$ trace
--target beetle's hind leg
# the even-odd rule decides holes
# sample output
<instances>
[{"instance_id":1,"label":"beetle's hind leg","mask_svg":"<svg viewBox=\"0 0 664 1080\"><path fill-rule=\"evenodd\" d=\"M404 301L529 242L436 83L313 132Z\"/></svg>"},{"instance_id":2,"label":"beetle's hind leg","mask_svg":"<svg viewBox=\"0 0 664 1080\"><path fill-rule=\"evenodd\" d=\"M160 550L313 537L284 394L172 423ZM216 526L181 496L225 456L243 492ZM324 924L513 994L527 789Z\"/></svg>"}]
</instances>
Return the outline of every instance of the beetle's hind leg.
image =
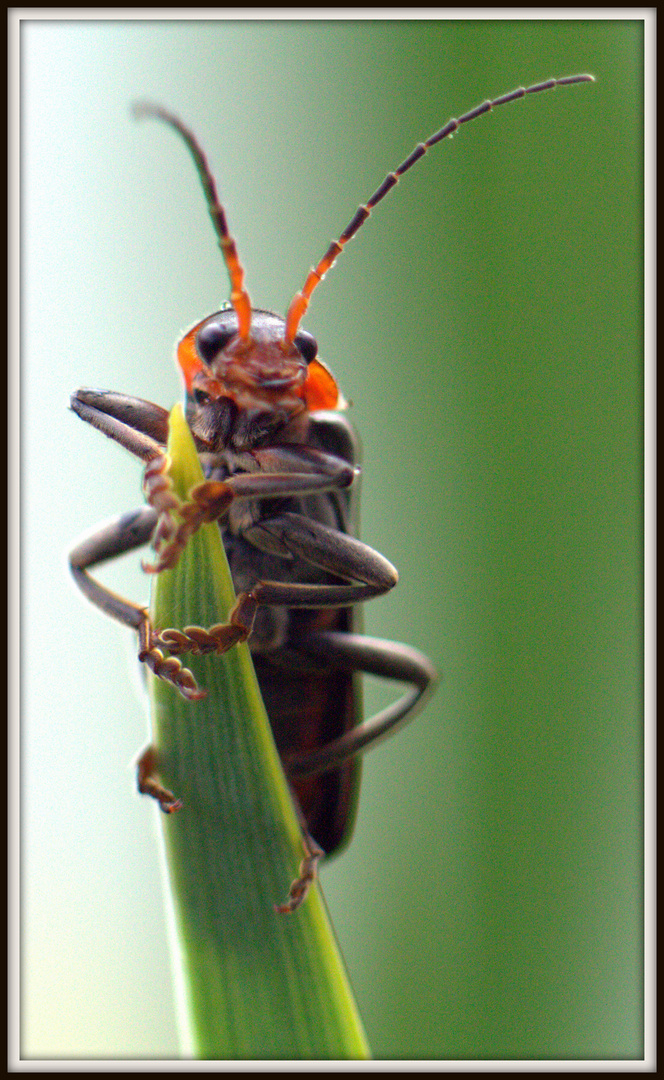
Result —
<instances>
[{"instance_id":1,"label":"beetle's hind leg","mask_svg":"<svg viewBox=\"0 0 664 1080\"><path fill-rule=\"evenodd\" d=\"M329 667L379 676L411 684L411 689L373 717L346 732L335 740L311 752L289 755L283 762L289 777L315 775L335 769L362 751L376 745L413 717L435 685L437 674L432 664L424 654L412 647L390 641L342 631L314 632L288 643L300 652L318 660L323 668Z\"/></svg>"}]
</instances>

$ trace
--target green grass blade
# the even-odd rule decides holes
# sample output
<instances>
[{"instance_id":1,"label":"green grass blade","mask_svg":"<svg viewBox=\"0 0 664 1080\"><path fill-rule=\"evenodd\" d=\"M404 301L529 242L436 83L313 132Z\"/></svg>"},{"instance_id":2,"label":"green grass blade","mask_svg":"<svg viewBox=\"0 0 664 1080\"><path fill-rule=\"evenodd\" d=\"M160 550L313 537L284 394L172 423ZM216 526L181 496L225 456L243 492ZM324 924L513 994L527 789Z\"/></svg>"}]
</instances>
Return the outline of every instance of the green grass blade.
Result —
<instances>
[{"instance_id":1,"label":"green grass blade","mask_svg":"<svg viewBox=\"0 0 664 1080\"><path fill-rule=\"evenodd\" d=\"M161 817L177 942L176 963L183 981L194 1053L203 1058L350 1059L370 1056L366 1040L317 883L300 909L289 915L275 914L274 903L284 901L303 855L300 832L258 687L248 647L243 643L222 656L182 658L208 693L203 701L187 702L172 685L150 676L154 737L163 783L184 801L181 811ZM154 584L151 613L156 627L208 626L224 620L235 598L218 526L204 526L187 545L176 568L159 573ZM169 447L175 491L181 499L203 479L195 448L179 405L172 412Z\"/></svg>"}]
</instances>

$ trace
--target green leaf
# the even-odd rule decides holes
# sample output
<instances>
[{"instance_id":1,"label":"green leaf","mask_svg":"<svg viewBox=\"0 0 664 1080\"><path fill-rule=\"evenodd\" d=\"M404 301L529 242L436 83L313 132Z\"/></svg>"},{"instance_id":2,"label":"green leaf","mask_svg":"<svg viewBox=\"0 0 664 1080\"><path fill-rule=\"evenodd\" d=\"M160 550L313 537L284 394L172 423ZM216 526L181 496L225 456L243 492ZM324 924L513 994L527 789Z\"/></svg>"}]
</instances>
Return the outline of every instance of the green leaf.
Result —
<instances>
[{"instance_id":1,"label":"green leaf","mask_svg":"<svg viewBox=\"0 0 664 1080\"><path fill-rule=\"evenodd\" d=\"M162 781L184 804L176 814L160 814L173 910L175 962L181 982L194 1053L203 1058L348 1059L369 1057L369 1050L318 884L314 884L302 906L292 914L275 914L274 905L285 900L304 853L301 834L258 687L248 647L243 643L222 656L182 657L208 695L201 701L186 701L174 686L150 675L154 738ZM151 614L156 628L222 623L234 601L233 587L217 524L202 527L187 544L176 568L158 573L153 591ZM195 448L180 406L171 413L169 447L175 491L181 500L203 477Z\"/></svg>"}]
</instances>

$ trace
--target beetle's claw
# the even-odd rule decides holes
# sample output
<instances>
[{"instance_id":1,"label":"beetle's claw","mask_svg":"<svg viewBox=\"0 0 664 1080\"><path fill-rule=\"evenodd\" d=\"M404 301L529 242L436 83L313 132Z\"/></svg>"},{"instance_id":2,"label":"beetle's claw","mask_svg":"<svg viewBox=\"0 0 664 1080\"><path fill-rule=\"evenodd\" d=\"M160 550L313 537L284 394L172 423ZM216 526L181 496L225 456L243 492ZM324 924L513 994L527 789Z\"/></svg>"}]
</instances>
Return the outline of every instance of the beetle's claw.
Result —
<instances>
[{"instance_id":1,"label":"beetle's claw","mask_svg":"<svg viewBox=\"0 0 664 1080\"><path fill-rule=\"evenodd\" d=\"M177 811L182 808L183 802L161 784L157 777L158 770L156 748L152 745L148 745L141 755L137 763L137 786L140 793L145 794L157 800L162 811L169 814Z\"/></svg>"}]
</instances>

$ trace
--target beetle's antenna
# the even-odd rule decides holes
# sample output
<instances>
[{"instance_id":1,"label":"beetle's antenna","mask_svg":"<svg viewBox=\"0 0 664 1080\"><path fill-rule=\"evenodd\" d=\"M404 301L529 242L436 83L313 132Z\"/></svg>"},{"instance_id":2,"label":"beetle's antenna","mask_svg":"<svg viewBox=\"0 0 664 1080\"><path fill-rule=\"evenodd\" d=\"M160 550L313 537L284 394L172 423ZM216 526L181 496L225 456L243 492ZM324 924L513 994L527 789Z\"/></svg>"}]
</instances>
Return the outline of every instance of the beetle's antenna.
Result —
<instances>
[{"instance_id":1,"label":"beetle's antenna","mask_svg":"<svg viewBox=\"0 0 664 1080\"><path fill-rule=\"evenodd\" d=\"M522 97L562 86L595 81L593 75L582 74L558 79L551 79L526 88L521 87L493 100L488 100L458 118L451 119L439 130L423 143L419 143L412 152L394 172L390 172L365 205L360 205L353 218L337 240L331 243L321 260L310 272L301 291L294 296L287 313L284 340L286 345L292 344L299 325L307 309L312 294L336 260L346 244L357 232L369 216L373 209L397 183L400 178L434 145L454 133L461 125L471 121L485 113Z\"/></svg>"},{"instance_id":2,"label":"beetle's antenna","mask_svg":"<svg viewBox=\"0 0 664 1080\"><path fill-rule=\"evenodd\" d=\"M238 336L243 341L249 341L251 322L251 304L249 296L244 286L244 271L238 256L235 242L229 233L224 210L218 198L215 181L205 156L195 136L176 116L160 106L141 102L133 106L133 115L138 119L148 117L163 120L178 132L185 142L192 156L202 184L208 208L230 278L231 288L230 300L238 319Z\"/></svg>"}]
</instances>

